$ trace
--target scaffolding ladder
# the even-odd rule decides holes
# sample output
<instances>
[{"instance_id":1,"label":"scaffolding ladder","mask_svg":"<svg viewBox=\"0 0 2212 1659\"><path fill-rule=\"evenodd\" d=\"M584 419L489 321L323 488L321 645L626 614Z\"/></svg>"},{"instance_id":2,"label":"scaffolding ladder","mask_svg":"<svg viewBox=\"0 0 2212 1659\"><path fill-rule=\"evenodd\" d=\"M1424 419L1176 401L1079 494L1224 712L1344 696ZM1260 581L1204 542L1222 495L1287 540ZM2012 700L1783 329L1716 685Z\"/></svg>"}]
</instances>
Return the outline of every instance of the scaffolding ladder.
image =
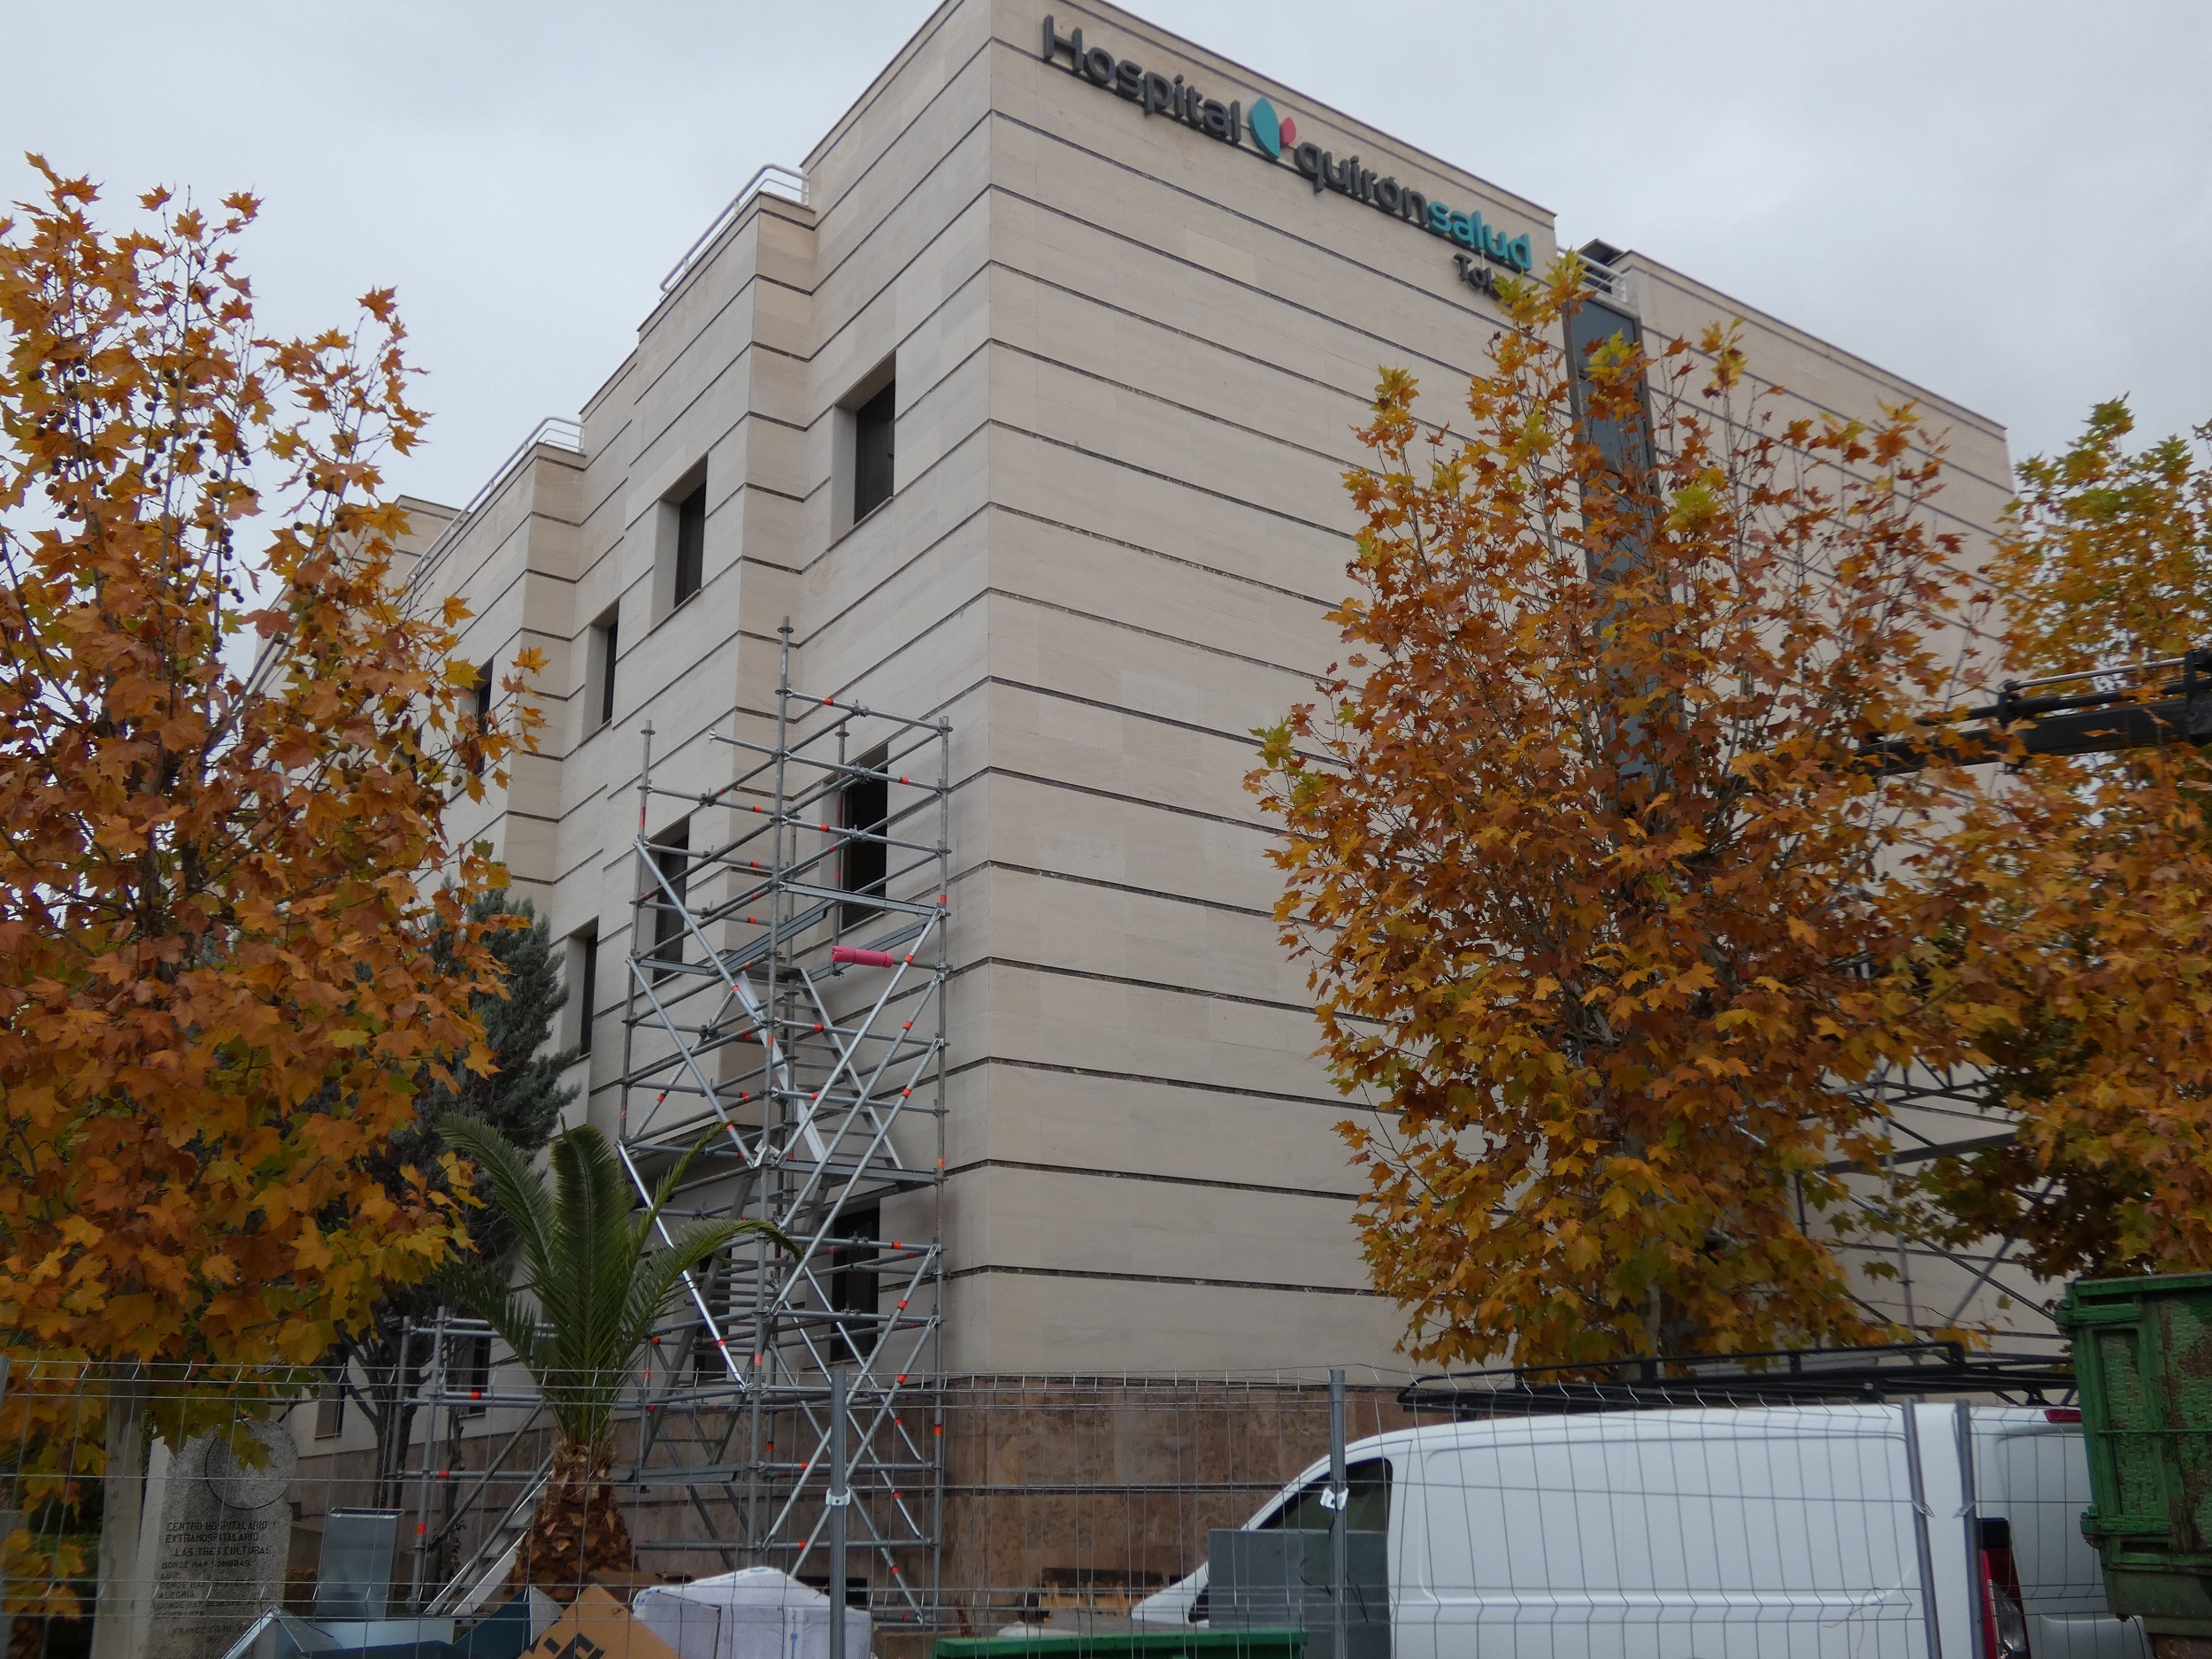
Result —
<instances>
[{"instance_id":1,"label":"scaffolding ladder","mask_svg":"<svg viewBox=\"0 0 2212 1659\"><path fill-rule=\"evenodd\" d=\"M848 1372L849 1594L883 1624L930 1623L935 1608L942 1505L941 1360L950 725L794 687L787 621L772 720L758 736L713 734L736 758L732 780L712 787L657 772L645 727L624 1025L618 1154L642 1198L687 1152L693 1160L662 1225L668 1234L693 1217L752 1217L773 1222L794 1243L788 1253L751 1236L690 1276L679 1320L656 1336L641 1383L638 1452L626 1476L640 1487L683 1487L675 1536L637 1538L641 1551L712 1554L728 1565L768 1564L824 1584L832 1368Z\"/></svg>"}]
</instances>

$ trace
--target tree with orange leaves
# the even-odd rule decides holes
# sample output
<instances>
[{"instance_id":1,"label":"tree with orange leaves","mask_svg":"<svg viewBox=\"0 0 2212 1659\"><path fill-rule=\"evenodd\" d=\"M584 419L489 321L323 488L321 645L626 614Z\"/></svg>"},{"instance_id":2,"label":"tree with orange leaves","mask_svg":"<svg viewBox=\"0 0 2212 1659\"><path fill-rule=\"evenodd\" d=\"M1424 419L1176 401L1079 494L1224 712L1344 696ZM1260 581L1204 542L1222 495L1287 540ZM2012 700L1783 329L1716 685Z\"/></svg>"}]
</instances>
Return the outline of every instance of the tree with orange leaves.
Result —
<instances>
[{"instance_id":1,"label":"tree with orange leaves","mask_svg":"<svg viewBox=\"0 0 2212 1659\"><path fill-rule=\"evenodd\" d=\"M150 1379L173 1362L207 1363L264 1382L319 1359L388 1284L419 1279L441 1262L458 1220L422 1174L388 1188L371 1162L449 1063L484 1064L469 995L497 985L491 951L468 902L502 878L480 850L455 844L445 815L458 796L477 796L534 723L518 674L505 680L512 711L475 718L472 669L451 659L463 609L411 615L392 578L403 514L380 495L380 457L409 450L420 431L390 292L367 294L357 326L295 341L262 337L233 246L257 204L234 195L212 216L152 192L142 227L111 234L94 223L95 188L33 160L46 194L0 224L0 1349L81 1359L105 1393L108 1473L136 1469ZM135 1480L110 1481L104 1580L134 1539ZM36 1441L39 1389L14 1387L0 1436ZM193 1427L191 1406L155 1393L168 1432ZM20 1531L10 1543L12 1579L39 1579Z\"/></svg>"},{"instance_id":2,"label":"tree with orange leaves","mask_svg":"<svg viewBox=\"0 0 2212 1659\"><path fill-rule=\"evenodd\" d=\"M1934 1236L1953 1244L2003 1233L2017 1262L2042 1276L2212 1268L2212 764L2175 728L2171 741L2104 756L2024 759L1962 830L1937 875L1956 910L1925 960L1935 1006L1989 1071L1991 1127L2016 1124L2012 1140L1929 1166L1923 1183ZM2212 701L2212 664L2188 659L2212 643L2212 428L2131 449L2132 418L2123 402L2098 406L2081 436L2057 458L2034 457L2018 468L2023 492L1991 570L2008 606L2009 671L2027 680L2119 668L2102 681L2112 694L2162 702L2186 678Z\"/></svg>"},{"instance_id":3,"label":"tree with orange leaves","mask_svg":"<svg viewBox=\"0 0 2212 1659\"><path fill-rule=\"evenodd\" d=\"M1633 1353L1747 1351L1886 1334L1853 1291L1836 1244L1849 1209L1839 1164L1878 1166L1887 1141L1843 1085L1925 1051L1916 950L1932 903L1911 879L1973 787L1947 764L1882 780L1862 754L1955 697L1972 676L1978 617L1966 550L1924 511L1939 481L1940 449L1909 408L1873 423L1776 419L1724 330L1650 358L1620 336L1573 363L1558 342L1581 291L1571 259L1539 282L1508 285L1509 319L1470 388L1462 429L1424 434L1410 377L1386 371L1363 438L1375 460L1347 479L1363 519L1349 597L1333 614L1352 654L1263 743L1252 786L1283 819L1284 941L1310 964L1328 1061L1340 1087L1377 1109L1341 1127L1371 1181L1358 1220L1375 1285L1408 1310L1417 1359L1576 1363Z\"/></svg>"}]
</instances>

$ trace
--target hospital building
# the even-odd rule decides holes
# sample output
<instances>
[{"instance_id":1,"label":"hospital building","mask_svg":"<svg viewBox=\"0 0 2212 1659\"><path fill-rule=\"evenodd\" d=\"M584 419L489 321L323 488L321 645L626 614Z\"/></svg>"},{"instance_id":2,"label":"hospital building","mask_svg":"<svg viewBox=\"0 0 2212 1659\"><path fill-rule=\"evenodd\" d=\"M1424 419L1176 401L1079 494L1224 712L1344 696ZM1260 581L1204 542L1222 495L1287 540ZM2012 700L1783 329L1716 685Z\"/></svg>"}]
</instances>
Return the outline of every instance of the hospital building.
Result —
<instances>
[{"instance_id":1,"label":"hospital building","mask_svg":"<svg viewBox=\"0 0 2212 1659\"><path fill-rule=\"evenodd\" d=\"M1402 1366L1403 1314L1371 1289L1353 1221L1363 1183L1333 1127L1353 1111L1322 1066L1306 972L1279 940L1271 821L1245 785L1257 744L1340 651L1325 613L1346 595L1357 517L1342 482L1381 366L1410 369L1432 418L1448 419L1502 320L1494 285L1561 253L1550 208L1246 67L1237 58L1094 0L947 0L794 168L764 170L682 257L576 420L543 426L463 510L410 500L414 593L467 599L466 657L499 665L535 647L544 741L461 826L489 842L565 947L577 1118L621 1139L646 1181L678 1146L711 1141L696 1206L779 1214L814 1240L803 1268L736 1264L692 1298L695 1377L782 1367L795 1389L840 1363L900 1379L1146 1377ZM1784 388L1783 415L1864 417L1909 400L1949 443L1944 527L1985 536L2009 492L2005 431L1990 420L1634 250L1589 242L1594 315L1655 342L1739 319L1754 376ZM1909 1281L1924 1319L1976 1293L1981 1261L1914 1259Z\"/></svg>"}]
</instances>

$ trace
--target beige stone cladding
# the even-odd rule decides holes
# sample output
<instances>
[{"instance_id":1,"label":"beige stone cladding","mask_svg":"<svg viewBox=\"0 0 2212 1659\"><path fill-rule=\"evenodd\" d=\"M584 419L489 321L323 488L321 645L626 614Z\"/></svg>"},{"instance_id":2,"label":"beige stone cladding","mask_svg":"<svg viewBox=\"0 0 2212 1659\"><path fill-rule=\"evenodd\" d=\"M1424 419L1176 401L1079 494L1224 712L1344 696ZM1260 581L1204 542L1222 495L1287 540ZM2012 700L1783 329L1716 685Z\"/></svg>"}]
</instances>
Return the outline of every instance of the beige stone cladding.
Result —
<instances>
[{"instance_id":1,"label":"beige stone cladding","mask_svg":"<svg viewBox=\"0 0 2212 1659\"><path fill-rule=\"evenodd\" d=\"M1266 157L1115 94L1041 55L1044 25L1245 111L1262 95L1311 142L1527 241L1539 268L1555 252L1549 212L1112 7L1055 0L955 0L933 15L805 161L805 204L757 194L686 265L641 325L636 348L582 411L580 450L534 446L436 550L422 590L467 595L472 658L543 649L546 741L480 821L575 955L596 930L598 1002L580 1115L612 1124L643 728L650 722L657 779L726 782L732 757L709 733L762 729L788 616L797 680L814 691L949 718L955 727L946 1363L953 1373L1172 1372L1393 1363L1400 1316L1369 1291L1351 1220L1356 1181L1332 1126L1351 1111L1310 1056L1317 1037L1302 976L1276 942L1267 826L1243 786L1257 726L1279 718L1336 653L1323 612L1344 594L1354 518L1340 480L1380 365L1411 367L1434 414L1449 413L1497 320L1490 299L1459 276L1453 245ZM1860 415L1911 388L1783 325L1751 319L1754 364L1813 408ZM895 494L853 524L851 410L890 370L896 388ZM1935 398L1972 486L1949 499L1962 525L1985 526L2007 472L2000 430ZM1655 332L1740 308L1654 265L1635 264ZM679 602L670 573L673 504L703 482L707 509L698 590ZM611 623L611 704L601 674Z\"/></svg>"}]
</instances>

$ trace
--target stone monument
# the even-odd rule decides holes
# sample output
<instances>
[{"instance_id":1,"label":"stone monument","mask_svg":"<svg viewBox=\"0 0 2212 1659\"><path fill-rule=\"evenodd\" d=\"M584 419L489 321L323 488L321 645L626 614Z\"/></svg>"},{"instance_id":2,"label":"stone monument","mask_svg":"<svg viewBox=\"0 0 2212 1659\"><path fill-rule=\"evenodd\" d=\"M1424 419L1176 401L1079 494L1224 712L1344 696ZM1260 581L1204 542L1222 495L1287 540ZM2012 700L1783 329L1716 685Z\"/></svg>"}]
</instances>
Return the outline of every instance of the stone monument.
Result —
<instances>
[{"instance_id":1,"label":"stone monument","mask_svg":"<svg viewBox=\"0 0 2212 1659\"><path fill-rule=\"evenodd\" d=\"M292 1512L288 1500L298 1458L292 1439L280 1425L263 1424L251 1430L267 1454L264 1463L250 1468L218 1434L197 1436L151 1472L142 1567L150 1591L138 1659L219 1659L259 1615L280 1603L284 1592Z\"/></svg>"}]
</instances>

